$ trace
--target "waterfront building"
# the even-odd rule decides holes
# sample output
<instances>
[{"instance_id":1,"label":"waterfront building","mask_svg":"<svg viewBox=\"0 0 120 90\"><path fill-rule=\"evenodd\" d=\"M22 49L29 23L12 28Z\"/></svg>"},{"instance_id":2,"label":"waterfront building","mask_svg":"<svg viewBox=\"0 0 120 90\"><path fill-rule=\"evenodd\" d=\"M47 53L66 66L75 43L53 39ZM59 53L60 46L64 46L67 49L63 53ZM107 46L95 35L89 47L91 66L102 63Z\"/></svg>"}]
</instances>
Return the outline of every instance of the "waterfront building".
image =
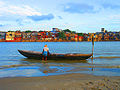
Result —
<instances>
[{"instance_id":1,"label":"waterfront building","mask_svg":"<svg viewBox=\"0 0 120 90\"><path fill-rule=\"evenodd\" d=\"M94 36L94 33L89 33L88 36L87 41L92 41L92 36Z\"/></svg>"},{"instance_id":2,"label":"waterfront building","mask_svg":"<svg viewBox=\"0 0 120 90\"><path fill-rule=\"evenodd\" d=\"M20 31L16 31L15 34L14 40L17 42L20 42L22 38L22 33Z\"/></svg>"},{"instance_id":3,"label":"waterfront building","mask_svg":"<svg viewBox=\"0 0 120 90\"><path fill-rule=\"evenodd\" d=\"M97 34L93 35L95 36L94 39L94 41L100 41L98 39L99 35Z\"/></svg>"},{"instance_id":4,"label":"waterfront building","mask_svg":"<svg viewBox=\"0 0 120 90\"><path fill-rule=\"evenodd\" d=\"M116 32L115 35L116 36L115 40L120 40L120 33L118 32Z\"/></svg>"},{"instance_id":5,"label":"waterfront building","mask_svg":"<svg viewBox=\"0 0 120 90\"><path fill-rule=\"evenodd\" d=\"M8 41L14 41L15 39L15 32L6 32L6 36L5 40Z\"/></svg>"},{"instance_id":6,"label":"waterfront building","mask_svg":"<svg viewBox=\"0 0 120 90\"><path fill-rule=\"evenodd\" d=\"M30 41L34 42L34 41L38 40L38 36L37 38L38 34L36 31L32 31L34 32L31 32L30 38L31 36Z\"/></svg>"},{"instance_id":7,"label":"waterfront building","mask_svg":"<svg viewBox=\"0 0 120 90\"><path fill-rule=\"evenodd\" d=\"M76 43L78 40L78 36L79 35L75 34L75 39Z\"/></svg>"},{"instance_id":8,"label":"waterfront building","mask_svg":"<svg viewBox=\"0 0 120 90\"><path fill-rule=\"evenodd\" d=\"M61 30L57 28L52 28L52 31L55 32L60 32Z\"/></svg>"},{"instance_id":9,"label":"waterfront building","mask_svg":"<svg viewBox=\"0 0 120 90\"><path fill-rule=\"evenodd\" d=\"M31 38L31 32L22 32L22 41L25 42L23 41L27 42L26 41L28 42Z\"/></svg>"},{"instance_id":10,"label":"waterfront building","mask_svg":"<svg viewBox=\"0 0 120 90\"><path fill-rule=\"evenodd\" d=\"M0 41L4 41L6 36L6 32L0 32Z\"/></svg>"},{"instance_id":11,"label":"waterfront building","mask_svg":"<svg viewBox=\"0 0 120 90\"><path fill-rule=\"evenodd\" d=\"M70 40L70 33L65 33L66 39L66 40Z\"/></svg>"},{"instance_id":12,"label":"waterfront building","mask_svg":"<svg viewBox=\"0 0 120 90\"><path fill-rule=\"evenodd\" d=\"M98 36L98 41L102 41L102 36Z\"/></svg>"},{"instance_id":13,"label":"waterfront building","mask_svg":"<svg viewBox=\"0 0 120 90\"><path fill-rule=\"evenodd\" d=\"M40 40L41 40L42 36L41 32L38 32L37 35L37 39Z\"/></svg>"},{"instance_id":14,"label":"waterfront building","mask_svg":"<svg viewBox=\"0 0 120 90\"><path fill-rule=\"evenodd\" d=\"M109 34L105 33L104 38L105 41L109 41Z\"/></svg>"},{"instance_id":15,"label":"waterfront building","mask_svg":"<svg viewBox=\"0 0 120 90\"><path fill-rule=\"evenodd\" d=\"M88 41L88 39L89 35L85 33L83 35L83 41Z\"/></svg>"},{"instance_id":16,"label":"waterfront building","mask_svg":"<svg viewBox=\"0 0 120 90\"><path fill-rule=\"evenodd\" d=\"M83 36L78 36L78 41L83 41Z\"/></svg>"},{"instance_id":17,"label":"waterfront building","mask_svg":"<svg viewBox=\"0 0 120 90\"><path fill-rule=\"evenodd\" d=\"M78 35L78 41L83 41L83 37L84 39L83 35L85 34L81 33L77 33Z\"/></svg>"}]
</instances>

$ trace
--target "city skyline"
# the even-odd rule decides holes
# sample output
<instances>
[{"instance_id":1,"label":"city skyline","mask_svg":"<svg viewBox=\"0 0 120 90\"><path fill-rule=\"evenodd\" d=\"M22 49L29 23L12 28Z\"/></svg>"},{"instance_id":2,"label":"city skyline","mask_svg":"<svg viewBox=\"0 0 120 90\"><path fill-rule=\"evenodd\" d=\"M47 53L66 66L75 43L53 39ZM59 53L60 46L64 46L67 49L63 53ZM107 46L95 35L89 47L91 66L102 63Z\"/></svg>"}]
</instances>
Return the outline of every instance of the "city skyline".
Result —
<instances>
[{"instance_id":1,"label":"city skyline","mask_svg":"<svg viewBox=\"0 0 120 90\"><path fill-rule=\"evenodd\" d=\"M68 29L73 30L77 32L81 32L85 33L92 32L97 32L101 30L99 29L103 27L107 30L112 31L120 31L120 25L119 27L120 21L120 1L118 0L115 1L115 2L112 0L107 1L105 0L96 0L98 1L92 0L87 1L81 0L75 0L77 1L71 0L72 1L66 0L67 1L61 0L57 0L59 1L53 0L29 0L19 0L21 1L13 0L9 0L3 1L5 0L0 0L0 31L17 30L32 30L36 31L43 30L47 30L51 31L52 28Z\"/></svg>"}]
</instances>

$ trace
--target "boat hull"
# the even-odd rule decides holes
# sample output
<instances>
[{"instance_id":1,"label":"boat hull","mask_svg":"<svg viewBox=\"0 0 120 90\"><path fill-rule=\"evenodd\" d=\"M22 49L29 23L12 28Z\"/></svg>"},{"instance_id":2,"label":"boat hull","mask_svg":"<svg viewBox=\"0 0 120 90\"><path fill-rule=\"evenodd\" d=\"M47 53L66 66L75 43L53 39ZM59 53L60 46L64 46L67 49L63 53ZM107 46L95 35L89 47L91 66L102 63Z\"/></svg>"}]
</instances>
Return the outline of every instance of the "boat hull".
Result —
<instances>
[{"instance_id":1,"label":"boat hull","mask_svg":"<svg viewBox=\"0 0 120 90\"><path fill-rule=\"evenodd\" d=\"M51 54L49 55L48 56L48 60L85 60L91 57L93 55L91 54ZM38 59L42 60L42 52L31 51L23 50L19 50L18 49L19 53L28 58Z\"/></svg>"}]
</instances>

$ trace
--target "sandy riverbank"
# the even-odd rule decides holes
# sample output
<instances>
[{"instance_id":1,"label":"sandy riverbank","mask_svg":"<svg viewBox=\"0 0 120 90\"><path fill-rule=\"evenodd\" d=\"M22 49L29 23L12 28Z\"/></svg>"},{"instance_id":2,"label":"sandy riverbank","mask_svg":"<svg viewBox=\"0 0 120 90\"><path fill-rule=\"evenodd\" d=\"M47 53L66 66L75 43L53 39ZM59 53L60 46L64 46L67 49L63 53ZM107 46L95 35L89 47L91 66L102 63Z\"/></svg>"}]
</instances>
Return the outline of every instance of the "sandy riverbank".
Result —
<instances>
[{"instance_id":1,"label":"sandy riverbank","mask_svg":"<svg viewBox=\"0 0 120 90\"><path fill-rule=\"evenodd\" d=\"M110 77L96 76L84 74L68 74L66 75L51 76L35 77L26 77L28 78L24 77L10 78L1 78L0 81L0 90L120 90L120 77Z\"/></svg>"}]
</instances>

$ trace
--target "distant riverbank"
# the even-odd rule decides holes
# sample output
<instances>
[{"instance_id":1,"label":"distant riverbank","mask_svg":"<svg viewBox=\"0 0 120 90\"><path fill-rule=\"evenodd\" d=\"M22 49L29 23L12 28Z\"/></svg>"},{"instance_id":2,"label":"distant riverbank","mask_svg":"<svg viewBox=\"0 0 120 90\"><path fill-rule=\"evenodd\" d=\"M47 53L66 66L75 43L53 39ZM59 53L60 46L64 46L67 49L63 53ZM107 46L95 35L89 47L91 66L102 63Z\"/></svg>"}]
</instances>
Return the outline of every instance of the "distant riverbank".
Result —
<instances>
[{"instance_id":1,"label":"distant riverbank","mask_svg":"<svg viewBox=\"0 0 120 90\"><path fill-rule=\"evenodd\" d=\"M0 40L0 42L93 42L91 41L81 41L69 40L23 40L19 41L11 40ZM107 41L105 42L114 41L120 41L120 40L102 40L100 41L93 41L96 42L104 42Z\"/></svg>"}]
</instances>

